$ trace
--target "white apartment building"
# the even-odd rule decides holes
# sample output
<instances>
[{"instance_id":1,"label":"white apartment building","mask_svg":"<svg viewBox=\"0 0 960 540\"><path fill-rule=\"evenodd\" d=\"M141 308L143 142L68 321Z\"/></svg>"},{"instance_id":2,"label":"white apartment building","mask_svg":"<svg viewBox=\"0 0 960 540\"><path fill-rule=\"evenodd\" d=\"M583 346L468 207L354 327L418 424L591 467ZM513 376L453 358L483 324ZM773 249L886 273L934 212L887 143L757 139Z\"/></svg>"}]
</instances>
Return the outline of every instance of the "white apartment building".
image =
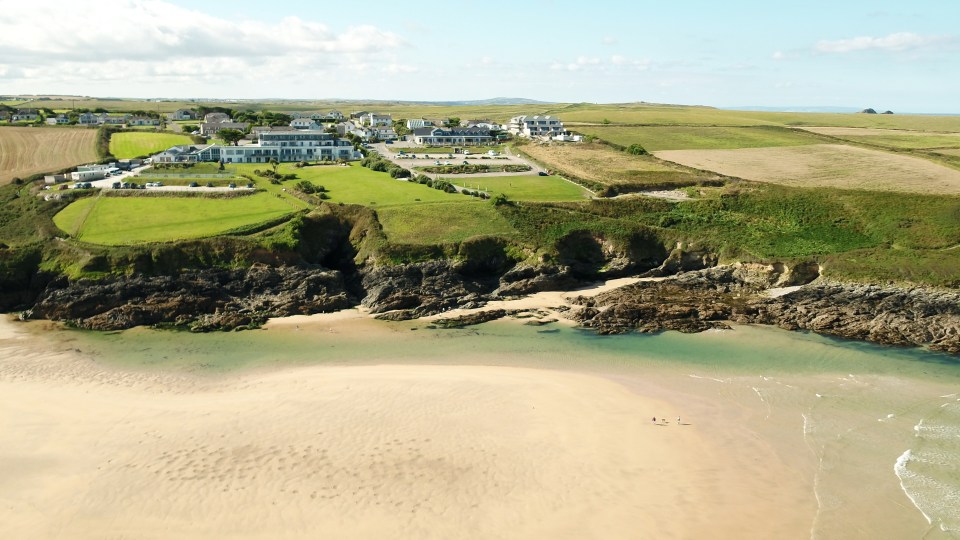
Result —
<instances>
[{"instance_id":1,"label":"white apartment building","mask_svg":"<svg viewBox=\"0 0 960 540\"><path fill-rule=\"evenodd\" d=\"M432 127L434 122L420 118L418 119L408 119L406 122L406 127L411 130L427 127Z\"/></svg>"},{"instance_id":2,"label":"white apartment building","mask_svg":"<svg viewBox=\"0 0 960 540\"><path fill-rule=\"evenodd\" d=\"M153 157L155 162L181 162L222 161L226 163L269 163L272 158L280 162L291 162L344 159L349 160L360 159L361 155L349 141L319 130L290 130L286 131L276 131L260 132L256 143L239 146L209 145L205 146L193 146L189 145L174 147Z\"/></svg>"},{"instance_id":3,"label":"white apartment building","mask_svg":"<svg viewBox=\"0 0 960 540\"><path fill-rule=\"evenodd\" d=\"M564 128L562 123L558 117L547 115L542 116L536 115L532 116L526 115L511 118L507 126L507 131L515 135L527 137L550 137L564 133Z\"/></svg>"},{"instance_id":4,"label":"white apartment building","mask_svg":"<svg viewBox=\"0 0 960 540\"><path fill-rule=\"evenodd\" d=\"M372 127L387 126L392 126L393 122L392 115L388 114L367 113L360 117L361 123L364 125Z\"/></svg>"}]
</instances>

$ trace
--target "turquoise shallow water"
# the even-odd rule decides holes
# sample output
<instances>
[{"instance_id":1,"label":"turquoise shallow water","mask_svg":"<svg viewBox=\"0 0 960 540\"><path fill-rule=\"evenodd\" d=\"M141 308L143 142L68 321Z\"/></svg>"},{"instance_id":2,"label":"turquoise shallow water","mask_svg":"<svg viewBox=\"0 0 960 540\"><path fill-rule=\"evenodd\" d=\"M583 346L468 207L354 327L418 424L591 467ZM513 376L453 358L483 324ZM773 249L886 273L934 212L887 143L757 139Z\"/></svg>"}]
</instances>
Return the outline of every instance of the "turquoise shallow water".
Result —
<instances>
[{"instance_id":1,"label":"turquoise shallow water","mask_svg":"<svg viewBox=\"0 0 960 540\"><path fill-rule=\"evenodd\" d=\"M341 332L326 324L243 332L198 334L142 329L109 333L66 331L61 336L82 351L110 364L218 372L276 365L379 363L458 363L521 364L533 367L675 367L680 366L731 373L862 373L960 380L960 358L920 349L900 349L766 327L742 326L733 331L720 331L691 334L669 332L653 335L634 334L602 337L588 331L561 326L534 327L510 322L496 322L464 329L446 330L429 329L425 323L362 321L376 330L368 335L361 330Z\"/></svg>"},{"instance_id":2,"label":"turquoise shallow water","mask_svg":"<svg viewBox=\"0 0 960 540\"><path fill-rule=\"evenodd\" d=\"M333 323L318 322L236 333L193 334L143 329L110 333L58 331L47 336L58 349L76 351L98 363L128 369L183 371L210 375L287 366L371 364L474 364L515 366L657 376L680 389L695 387L732 410L744 409L756 412L756 430L773 440L792 442L816 462L812 483L818 509L811 526L811 535L844 537L851 529L851 522L870 515L879 537L956 537L960 530L960 358L918 349L899 349L756 326L690 335L671 332L655 335L602 336L559 325L536 327L507 321L454 330L430 329L425 322L388 322L357 320ZM913 516L921 529L912 528L901 516ZM863 489L876 483L875 495Z\"/></svg>"}]
</instances>

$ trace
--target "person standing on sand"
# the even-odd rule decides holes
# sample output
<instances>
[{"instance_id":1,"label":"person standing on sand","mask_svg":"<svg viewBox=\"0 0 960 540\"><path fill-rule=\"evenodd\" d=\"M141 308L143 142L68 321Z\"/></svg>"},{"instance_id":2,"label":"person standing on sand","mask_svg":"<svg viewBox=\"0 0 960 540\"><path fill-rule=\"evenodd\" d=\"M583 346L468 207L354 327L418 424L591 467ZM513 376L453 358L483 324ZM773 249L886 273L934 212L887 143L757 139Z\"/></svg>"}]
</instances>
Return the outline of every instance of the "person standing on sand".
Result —
<instances>
[{"instance_id":1,"label":"person standing on sand","mask_svg":"<svg viewBox=\"0 0 960 540\"><path fill-rule=\"evenodd\" d=\"M681 419L679 415L677 418L677 424L680 425L681 421Z\"/></svg>"},{"instance_id":2,"label":"person standing on sand","mask_svg":"<svg viewBox=\"0 0 960 540\"><path fill-rule=\"evenodd\" d=\"M656 423L656 418L655 416L652 418L652 422L655 423Z\"/></svg>"}]
</instances>

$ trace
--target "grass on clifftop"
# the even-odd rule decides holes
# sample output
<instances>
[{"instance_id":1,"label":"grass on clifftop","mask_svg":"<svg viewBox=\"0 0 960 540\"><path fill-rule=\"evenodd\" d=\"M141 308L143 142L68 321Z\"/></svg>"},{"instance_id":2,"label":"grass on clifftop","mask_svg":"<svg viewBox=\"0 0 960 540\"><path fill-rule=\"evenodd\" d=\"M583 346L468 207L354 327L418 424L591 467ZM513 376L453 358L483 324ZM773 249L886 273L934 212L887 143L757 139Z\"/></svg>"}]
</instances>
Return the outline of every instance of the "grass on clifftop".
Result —
<instances>
[{"instance_id":1,"label":"grass on clifftop","mask_svg":"<svg viewBox=\"0 0 960 540\"><path fill-rule=\"evenodd\" d=\"M63 230L84 242L114 246L210 237L278 220L290 215L296 210L291 205L274 195L261 193L252 195L227 198L188 197L88 197L75 202L54 216L54 222Z\"/></svg>"},{"instance_id":2,"label":"grass on clifftop","mask_svg":"<svg viewBox=\"0 0 960 540\"><path fill-rule=\"evenodd\" d=\"M177 145L191 144L192 140L189 136L169 133L145 132L120 132L111 135L109 148L112 155L119 159L124 159L148 156Z\"/></svg>"},{"instance_id":3,"label":"grass on clifftop","mask_svg":"<svg viewBox=\"0 0 960 540\"><path fill-rule=\"evenodd\" d=\"M930 284L960 286L960 265L948 263L960 257L960 197L823 189L814 190L767 185L743 184L716 190L713 196L680 203L644 198L543 205L526 204L512 207L501 207L501 211L527 242L549 251L569 232L577 230L594 231L608 236L624 238L646 227L657 232L667 242L679 240L717 252L726 260L781 261L806 258L827 262L828 275L839 277L850 275L873 280L920 280Z\"/></svg>"},{"instance_id":4,"label":"grass on clifftop","mask_svg":"<svg viewBox=\"0 0 960 540\"><path fill-rule=\"evenodd\" d=\"M448 202L401 207L380 208L377 213L385 234L390 242L402 244L448 244L460 242L474 236L483 235L511 237L516 233L510 224L491 204L479 201L466 200L459 202Z\"/></svg>"}]
</instances>

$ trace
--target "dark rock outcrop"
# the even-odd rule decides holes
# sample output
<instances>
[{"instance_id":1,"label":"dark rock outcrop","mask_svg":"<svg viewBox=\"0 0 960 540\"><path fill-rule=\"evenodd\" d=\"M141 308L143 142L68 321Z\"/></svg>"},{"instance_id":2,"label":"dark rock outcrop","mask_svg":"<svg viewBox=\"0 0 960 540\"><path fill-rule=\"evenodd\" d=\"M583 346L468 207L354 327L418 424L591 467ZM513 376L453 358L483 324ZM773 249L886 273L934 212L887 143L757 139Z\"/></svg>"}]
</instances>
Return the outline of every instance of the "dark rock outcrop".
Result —
<instances>
[{"instance_id":1,"label":"dark rock outcrop","mask_svg":"<svg viewBox=\"0 0 960 540\"><path fill-rule=\"evenodd\" d=\"M867 108L862 110L861 109L860 113L865 114L877 114L876 110L872 108Z\"/></svg>"},{"instance_id":2,"label":"dark rock outcrop","mask_svg":"<svg viewBox=\"0 0 960 540\"><path fill-rule=\"evenodd\" d=\"M142 325L173 324L199 331L257 326L270 317L335 311L355 305L357 300L346 291L341 273L320 268L294 267L275 267L257 265L243 270L210 269L185 272L175 276L115 276L97 280L80 280L72 282L62 278L48 286L34 306L24 313L25 317L68 321L82 328L102 330L124 329Z\"/></svg>"},{"instance_id":3,"label":"dark rock outcrop","mask_svg":"<svg viewBox=\"0 0 960 540\"><path fill-rule=\"evenodd\" d=\"M773 298L759 294L766 286L783 283L783 275L774 264L762 272L762 265L735 265L679 274L676 278L655 282L641 282L576 302L584 307L571 316L582 325L604 334L633 331L648 332L671 330L694 332L724 326L724 321L775 325L790 330L801 329L838 337L901 346L924 346L953 354L960 354L960 292L837 283L813 283L783 296ZM808 268L793 271L793 275L809 279Z\"/></svg>"},{"instance_id":4,"label":"dark rock outcrop","mask_svg":"<svg viewBox=\"0 0 960 540\"><path fill-rule=\"evenodd\" d=\"M459 307L480 307L499 283L497 275L486 276L466 275L455 263L448 261L428 261L428 262L394 266L377 266L362 271L362 287L367 292L361 303L375 313L399 310L404 314L392 318L407 319L436 314Z\"/></svg>"}]
</instances>

